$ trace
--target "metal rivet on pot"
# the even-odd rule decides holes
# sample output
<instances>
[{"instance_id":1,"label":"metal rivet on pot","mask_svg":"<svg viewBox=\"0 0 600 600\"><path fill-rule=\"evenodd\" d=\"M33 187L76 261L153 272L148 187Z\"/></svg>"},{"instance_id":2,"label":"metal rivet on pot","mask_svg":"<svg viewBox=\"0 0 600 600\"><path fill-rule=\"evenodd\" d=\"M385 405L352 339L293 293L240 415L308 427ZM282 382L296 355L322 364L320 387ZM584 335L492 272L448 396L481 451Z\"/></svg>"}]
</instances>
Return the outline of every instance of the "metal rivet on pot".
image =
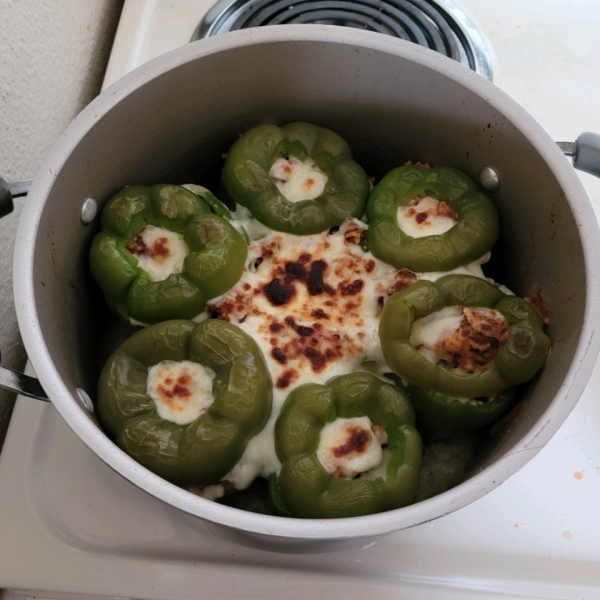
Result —
<instances>
[{"instance_id":1,"label":"metal rivet on pot","mask_svg":"<svg viewBox=\"0 0 600 600\"><path fill-rule=\"evenodd\" d=\"M84 407L90 415L94 415L94 406L92 401L90 397L85 390L81 388L77 388L77 392L82 403Z\"/></svg>"},{"instance_id":2,"label":"metal rivet on pot","mask_svg":"<svg viewBox=\"0 0 600 600\"><path fill-rule=\"evenodd\" d=\"M89 197L83 202L81 210L81 220L82 224L87 225L91 223L95 218L97 214L98 210L98 206L97 201L93 198Z\"/></svg>"},{"instance_id":3,"label":"metal rivet on pot","mask_svg":"<svg viewBox=\"0 0 600 600\"><path fill-rule=\"evenodd\" d=\"M485 167L480 171L479 178L480 182L483 187L487 190L491 192L495 192L499 190L500 186L500 179L498 174L493 168L489 167Z\"/></svg>"}]
</instances>

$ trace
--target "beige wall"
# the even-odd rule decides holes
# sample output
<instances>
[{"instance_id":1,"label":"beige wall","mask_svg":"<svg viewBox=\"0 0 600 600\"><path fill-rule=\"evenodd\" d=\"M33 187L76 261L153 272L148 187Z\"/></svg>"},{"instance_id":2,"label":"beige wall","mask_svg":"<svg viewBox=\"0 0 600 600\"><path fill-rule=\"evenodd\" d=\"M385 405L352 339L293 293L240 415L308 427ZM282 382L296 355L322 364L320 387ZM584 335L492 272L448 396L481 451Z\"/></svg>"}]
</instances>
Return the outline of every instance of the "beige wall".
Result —
<instances>
[{"instance_id":1,"label":"beige wall","mask_svg":"<svg viewBox=\"0 0 600 600\"><path fill-rule=\"evenodd\" d=\"M73 118L99 91L123 0L0 0L0 175L8 180L34 178L43 159L58 137ZM25 355L18 332L12 296L12 257L15 231L23 199L16 199L16 211L0 221L0 345L3 366L18 369L24 367ZM0 390L0 448L3 442L14 400L13 395Z\"/></svg>"}]
</instances>

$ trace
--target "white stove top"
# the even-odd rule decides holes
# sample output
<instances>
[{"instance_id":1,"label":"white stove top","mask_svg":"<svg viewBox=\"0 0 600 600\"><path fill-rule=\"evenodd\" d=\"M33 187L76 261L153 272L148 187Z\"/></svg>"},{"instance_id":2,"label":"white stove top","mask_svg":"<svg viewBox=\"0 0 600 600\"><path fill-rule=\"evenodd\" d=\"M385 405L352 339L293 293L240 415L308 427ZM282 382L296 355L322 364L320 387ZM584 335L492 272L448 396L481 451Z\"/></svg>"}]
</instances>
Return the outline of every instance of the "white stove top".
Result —
<instances>
[{"instance_id":1,"label":"white stove top","mask_svg":"<svg viewBox=\"0 0 600 600\"><path fill-rule=\"evenodd\" d=\"M498 594L516 598L600 598L600 519L596 518L600 486L600 364L577 407L554 438L526 467L485 498L438 521L398 533L356 549L317 555L289 555L251 549L220 538L212 527L171 508L140 491L104 465L73 435L52 407L20 397L0 460L0 586L20 591L6 598L28 593L51 598L71 598L86 595L146 598L351 598L376 597L444 599L488 599ZM596 0L456 0L485 37L493 56L494 82L529 110L556 140L572 141L584 130L600 132L600 43L600 3ZM212 0L126 0L104 87L145 61L187 42ZM582 173L581 177L598 215L600 211L600 181Z\"/></svg>"}]
</instances>

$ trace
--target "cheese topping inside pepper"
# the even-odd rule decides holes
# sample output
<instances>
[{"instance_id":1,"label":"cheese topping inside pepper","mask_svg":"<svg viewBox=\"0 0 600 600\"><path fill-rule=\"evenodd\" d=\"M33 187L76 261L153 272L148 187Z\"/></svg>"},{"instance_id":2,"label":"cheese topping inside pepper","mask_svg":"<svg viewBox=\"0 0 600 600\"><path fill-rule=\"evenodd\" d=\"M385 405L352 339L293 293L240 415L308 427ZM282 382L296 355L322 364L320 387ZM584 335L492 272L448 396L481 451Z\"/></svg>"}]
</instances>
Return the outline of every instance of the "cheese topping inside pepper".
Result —
<instances>
[{"instance_id":1,"label":"cheese topping inside pepper","mask_svg":"<svg viewBox=\"0 0 600 600\"><path fill-rule=\"evenodd\" d=\"M321 431L317 455L318 460L328 473L334 477L341 478L353 478L379 466L382 461L382 445L387 442L387 435L383 429L372 424L367 416L351 418L337 418L333 422L327 423Z\"/></svg>"},{"instance_id":2,"label":"cheese topping inside pepper","mask_svg":"<svg viewBox=\"0 0 600 600\"><path fill-rule=\"evenodd\" d=\"M397 219L399 228L407 235L413 238L419 238L434 235L440 235L448 231L458 223L458 216L456 211L445 202L429 196L413 199L408 206L402 206L397 209Z\"/></svg>"},{"instance_id":3,"label":"cheese topping inside pepper","mask_svg":"<svg viewBox=\"0 0 600 600\"><path fill-rule=\"evenodd\" d=\"M456 306L449 306L414 322L410 340L413 347L430 361L458 374L470 374L487 370L494 358L508 339L509 325L501 313L492 309L484 308L471 308Z\"/></svg>"},{"instance_id":4,"label":"cheese topping inside pepper","mask_svg":"<svg viewBox=\"0 0 600 600\"><path fill-rule=\"evenodd\" d=\"M178 234L164 228L148 225L142 232L128 243L127 248L137 259L139 265L148 275L151 281L156 282L165 280L172 274L182 273L183 265L188 252L185 242Z\"/></svg>"},{"instance_id":5,"label":"cheese topping inside pepper","mask_svg":"<svg viewBox=\"0 0 600 600\"><path fill-rule=\"evenodd\" d=\"M311 200L316 198L322 194L328 179L326 175L309 159L301 161L291 155L289 158L279 158L274 162L269 171L269 175L283 196L291 202L298 202L304 200Z\"/></svg>"},{"instance_id":6,"label":"cheese topping inside pepper","mask_svg":"<svg viewBox=\"0 0 600 600\"><path fill-rule=\"evenodd\" d=\"M148 372L147 383L147 392L155 404L158 415L163 419L182 425L190 423L208 410L215 400L212 391L215 374L211 369L191 361L173 361L165 360L151 367Z\"/></svg>"}]
</instances>

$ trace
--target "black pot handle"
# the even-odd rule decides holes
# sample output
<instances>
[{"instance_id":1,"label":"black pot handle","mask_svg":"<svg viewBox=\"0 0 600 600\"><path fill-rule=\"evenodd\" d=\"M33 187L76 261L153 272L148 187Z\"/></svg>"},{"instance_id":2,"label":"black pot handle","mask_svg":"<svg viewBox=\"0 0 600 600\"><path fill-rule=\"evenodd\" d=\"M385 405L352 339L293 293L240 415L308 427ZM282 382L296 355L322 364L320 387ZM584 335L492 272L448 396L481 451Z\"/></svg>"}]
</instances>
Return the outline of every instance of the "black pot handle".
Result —
<instances>
[{"instance_id":1,"label":"black pot handle","mask_svg":"<svg viewBox=\"0 0 600 600\"><path fill-rule=\"evenodd\" d=\"M584 132L579 136L575 142L557 142L558 145L567 156L572 156L573 160L573 166L577 169L591 174L600 177L600 135L592 132Z\"/></svg>"},{"instance_id":2,"label":"black pot handle","mask_svg":"<svg viewBox=\"0 0 600 600\"><path fill-rule=\"evenodd\" d=\"M30 376L19 373L5 367L0 367L0 387L16 393L22 395L44 401L50 402L38 379Z\"/></svg>"},{"instance_id":3,"label":"black pot handle","mask_svg":"<svg viewBox=\"0 0 600 600\"><path fill-rule=\"evenodd\" d=\"M23 180L12 182L8 182L0 177L0 218L4 217L12 212L14 208L13 202L13 198L23 196L27 194L32 184L32 180Z\"/></svg>"},{"instance_id":4,"label":"black pot handle","mask_svg":"<svg viewBox=\"0 0 600 600\"><path fill-rule=\"evenodd\" d=\"M14 371L4 367L0 367L0 387L19 394L45 401L50 401L38 380L34 378ZM25 180L8 183L0 177L0 218L9 214L14 210L13 198L26 195L32 183L32 180Z\"/></svg>"}]
</instances>

